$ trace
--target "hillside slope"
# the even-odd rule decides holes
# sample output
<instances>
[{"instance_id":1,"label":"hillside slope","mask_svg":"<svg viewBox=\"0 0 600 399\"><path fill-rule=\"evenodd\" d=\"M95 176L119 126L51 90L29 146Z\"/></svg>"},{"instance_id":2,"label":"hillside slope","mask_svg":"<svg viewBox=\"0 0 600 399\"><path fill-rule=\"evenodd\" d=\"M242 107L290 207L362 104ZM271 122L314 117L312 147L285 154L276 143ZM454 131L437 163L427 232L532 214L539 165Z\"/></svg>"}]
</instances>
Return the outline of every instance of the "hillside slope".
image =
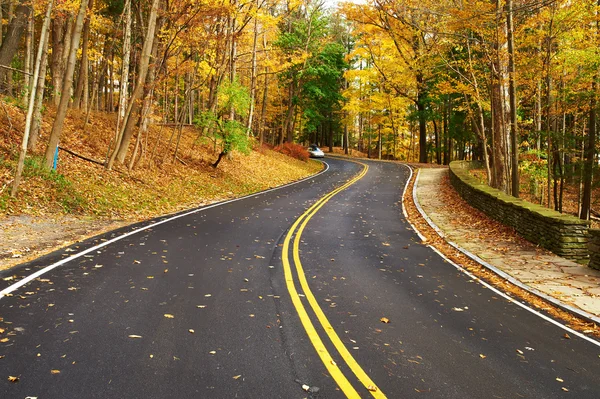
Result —
<instances>
[{"instance_id":1,"label":"hillside slope","mask_svg":"<svg viewBox=\"0 0 600 399\"><path fill-rule=\"evenodd\" d=\"M0 113L0 268L21 262L28 257L42 253L75 240L126 224L213 202L241 196L297 180L320 171L323 164L313 161L305 162L285 156L266 147L256 148L248 155L234 153L215 169L210 165L218 156L213 143L204 139L196 128L154 125L140 141L140 148L133 170L128 170L129 159L109 172L101 165L84 160L65 151L60 150L57 171L48 171L41 167L44 147L51 125L54 110L49 110L45 118L39 146L28 155L23 180L16 198L10 198L10 190L22 137L24 122L24 112L13 104L1 103L4 112ZM60 146L86 158L104 162L115 128L115 119L110 115L91 112L89 123L85 125L85 114L73 110L68 116Z\"/></svg>"}]
</instances>

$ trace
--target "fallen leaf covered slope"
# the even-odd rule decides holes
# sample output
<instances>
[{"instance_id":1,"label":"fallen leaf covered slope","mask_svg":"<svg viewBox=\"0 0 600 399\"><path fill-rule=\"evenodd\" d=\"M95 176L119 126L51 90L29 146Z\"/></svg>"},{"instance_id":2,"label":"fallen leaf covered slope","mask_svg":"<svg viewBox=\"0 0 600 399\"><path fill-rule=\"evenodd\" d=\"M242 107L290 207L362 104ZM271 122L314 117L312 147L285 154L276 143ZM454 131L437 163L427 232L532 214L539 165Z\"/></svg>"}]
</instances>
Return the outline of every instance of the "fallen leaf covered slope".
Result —
<instances>
[{"instance_id":1,"label":"fallen leaf covered slope","mask_svg":"<svg viewBox=\"0 0 600 399\"><path fill-rule=\"evenodd\" d=\"M60 150L57 173L48 172L41 167L45 143L51 127L53 109L45 116L39 144L34 151L29 152L25 167L24 178L16 198L10 198L10 190L22 137L24 122L24 111L11 104L3 103L0 117L0 217L24 214L35 215L72 214L102 218L135 220L173 212L217 200L232 198L284 184L318 172L323 166L313 161L305 162L290 158L264 147L256 148L248 155L234 153L216 169L211 166L218 154L212 143L204 138L196 128L187 125L180 131L174 126L152 125L147 135L142 136L134 168L128 171L129 159L109 172L102 166L79 158ZM72 110L67 117L64 134L60 146L89 159L104 162L115 130L116 123L113 115L91 112L89 122L85 125L85 113Z\"/></svg>"}]
</instances>

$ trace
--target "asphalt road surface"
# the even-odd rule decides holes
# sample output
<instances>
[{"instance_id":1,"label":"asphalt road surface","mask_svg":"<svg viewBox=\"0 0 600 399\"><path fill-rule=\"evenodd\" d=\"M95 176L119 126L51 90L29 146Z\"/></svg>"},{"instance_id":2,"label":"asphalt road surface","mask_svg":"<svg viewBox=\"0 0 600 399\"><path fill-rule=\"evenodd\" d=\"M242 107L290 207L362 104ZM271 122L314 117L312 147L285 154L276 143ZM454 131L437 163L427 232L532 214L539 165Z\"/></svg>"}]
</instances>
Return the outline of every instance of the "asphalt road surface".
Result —
<instances>
[{"instance_id":1,"label":"asphalt road surface","mask_svg":"<svg viewBox=\"0 0 600 399\"><path fill-rule=\"evenodd\" d=\"M327 158L328 171L305 181L251 197L115 231L2 273L0 283L0 398L371 398L520 398L600 398L600 345L571 333L511 301L463 273L422 243L403 216L400 199L410 172L406 166L392 163L365 162L357 163Z\"/></svg>"}]
</instances>

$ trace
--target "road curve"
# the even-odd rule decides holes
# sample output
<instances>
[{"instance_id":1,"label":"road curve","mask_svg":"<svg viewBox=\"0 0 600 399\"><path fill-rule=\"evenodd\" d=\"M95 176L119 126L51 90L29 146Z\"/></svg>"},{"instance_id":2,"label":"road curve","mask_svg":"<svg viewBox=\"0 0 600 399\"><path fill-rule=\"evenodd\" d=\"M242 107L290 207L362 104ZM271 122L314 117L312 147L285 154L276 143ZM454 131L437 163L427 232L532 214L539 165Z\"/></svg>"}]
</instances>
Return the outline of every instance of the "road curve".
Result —
<instances>
[{"instance_id":1,"label":"road curve","mask_svg":"<svg viewBox=\"0 0 600 399\"><path fill-rule=\"evenodd\" d=\"M421 242L402 215L400 200L410 172L407 167L395 163L361 162L325 159L331 168L325 173L294 185L192 213L122 238L96 249L91 248L130 231L131 227L103 235L0 274L0 292L28 275L84 250L89 253L58 266L0 299L0 398L237 398L332 398L355 397L517 398L600 397L600 346L574 336L566 338L564 330L509 301L454 268Z\"/></svg>"}]
</instances>

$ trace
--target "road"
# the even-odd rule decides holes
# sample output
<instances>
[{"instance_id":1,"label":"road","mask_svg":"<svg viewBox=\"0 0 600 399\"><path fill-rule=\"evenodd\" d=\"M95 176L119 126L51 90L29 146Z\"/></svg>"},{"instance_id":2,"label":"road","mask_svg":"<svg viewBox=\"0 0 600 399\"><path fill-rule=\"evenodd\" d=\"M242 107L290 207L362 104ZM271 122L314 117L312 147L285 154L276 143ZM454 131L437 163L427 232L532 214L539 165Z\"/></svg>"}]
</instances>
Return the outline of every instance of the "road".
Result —
<instances>
[{"instance_id":1,"label":"road","mask_svg":"<svg viewBox=\"0 0 600 399\"><path fill-rule=\"evenodd\" d=\"M600 398L600 345L572 334L518 305L461 272L421 242L403 215L400 201L410 170L396 163L354 162L327 158L328 170L306 181L239 200L141 224L95 238L0 274L0 311L0 398L79 398L413 398L425 396L439 398Z\"/></svg>"}]
</instances>

